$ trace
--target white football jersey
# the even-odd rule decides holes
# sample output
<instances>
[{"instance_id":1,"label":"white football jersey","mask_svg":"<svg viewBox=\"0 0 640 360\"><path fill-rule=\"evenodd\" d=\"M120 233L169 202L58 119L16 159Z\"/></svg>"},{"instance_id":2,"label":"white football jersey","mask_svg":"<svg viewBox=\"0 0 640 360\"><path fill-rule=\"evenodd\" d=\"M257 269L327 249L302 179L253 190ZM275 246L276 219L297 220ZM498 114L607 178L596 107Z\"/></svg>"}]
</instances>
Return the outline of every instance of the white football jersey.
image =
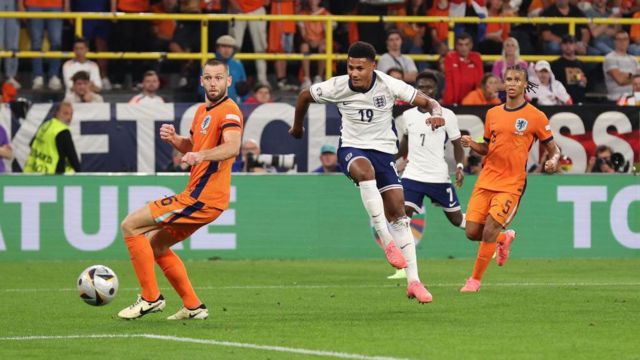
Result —
<instances>
[{"instance_id":1,"label":"white football jersey","mask_svg":"<svg viewBox=\"0 0 640 360\"><path fill-rule=\"evenodd\" d=\"M458 125L457 117L450 109L442 108L443 116L445 120L445 126L439 128L434 131L431 126L426 124L425 120L432 116L428 113L423 113L419 111L417 106L404 112L398 122L398 126L406 127L398 130L402 133L408 135L408 162L402 177L421 182L430 183L450 183L448 166L445 160L444 148L447 141L459 139L461 135Z\"/></svg>"},{"instance_id":2,"label":"white football jersey","mask_svg":"<svg viewBox=\"0 0 640 360\"><path fill-rule=\"evenodd\" d=\"M412 103L418 91L403 81L395 79L377 70L373 73L372 85L370 89L364 92L357 91L352 88L348 75L334 77L326 81L311 86L310 91L313 98L317 103L335 103L340 112L342 121L340 142L342 147L352 147L362 149L370 149L392 154L397 154L397 137L394 126L392 111L396 99Z\"/></svg>"}]
</instances>

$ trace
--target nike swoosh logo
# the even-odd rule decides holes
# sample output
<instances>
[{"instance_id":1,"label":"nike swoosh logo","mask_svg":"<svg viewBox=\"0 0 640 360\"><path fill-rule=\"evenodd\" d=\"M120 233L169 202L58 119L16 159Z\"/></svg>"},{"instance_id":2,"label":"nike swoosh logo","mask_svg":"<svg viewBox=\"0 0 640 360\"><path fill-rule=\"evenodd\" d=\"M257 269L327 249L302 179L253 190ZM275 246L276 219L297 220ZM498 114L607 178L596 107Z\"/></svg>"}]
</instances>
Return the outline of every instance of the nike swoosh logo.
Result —
<instances>
[{"instance_id":1,"label":"nike swoosh logo","mask_svg":"<svg viewBox=\"0 0 640 360\"><path fill-rule=\"evenodd\" d=\"M452 202L454 203L449 203L449 207L452 207L458 203L456 202Z\"/></svg>"},{"instance_id":2,"label":"nike swoosh logo","mask_svg":"<svg viewBox=\"0 0 640 360\"><path fill-rule=\"evenodd\" d=\"M190 313L189 316L189 318L193 318L199 314L197 313L193 312L195 313Z\"/></svg>"},{"instance_id":3,"label":"nike swoosh logo","mask_svg":"<svg viewBox=\"0 0 640 360\"><path fill-rule=\"evenodd\" d=\"M404 244L406 245L400 247L400 249L403 249L410 245L409 242L408 244Z\"/></svg>"},{"instance_id":4,"label":"nike swoosh logo","mask_svg":"<svg viewBox=\"0 0 640 360\"><path fill-rule=\"evenodd\" d=\"M156 308L158 307L159 303L145 310L141 309L140 312L140 314L141 316L146 314L150 312Z\"/></svg>"}]
</instances>

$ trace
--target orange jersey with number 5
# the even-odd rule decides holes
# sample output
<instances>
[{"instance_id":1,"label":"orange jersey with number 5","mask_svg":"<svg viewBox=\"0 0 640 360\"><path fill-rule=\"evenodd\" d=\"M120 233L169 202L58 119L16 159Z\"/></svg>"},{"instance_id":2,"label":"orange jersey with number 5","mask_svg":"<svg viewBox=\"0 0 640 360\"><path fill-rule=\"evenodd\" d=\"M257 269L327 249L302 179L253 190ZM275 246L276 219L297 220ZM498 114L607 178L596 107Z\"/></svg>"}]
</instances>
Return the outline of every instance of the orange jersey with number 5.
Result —
<instances>
[{"instance_id":1,"label":"orange jersey with number 5","mask_svg":"<svg viewBox=\"0 0 640 360\"><path fill-rule=\"evenodd\" d=\"M204 103L197 110L192 123L191 130L193 145L193 152L214 148L224 143L223 131L243 131L243 115L235 102L227 97L226 99L208 109ZM227 209L230 196L231 178L231 167L236 158L232 158L221 161L205 161L192 167L189 182L185 190L191 197L211 207L223 210Z\"/></svg>"},{"instance_id":2,"label":"orange jersey with number 5","mask_svg":"<svg viewBox=\"0 0 640 360\"><path fill-rule=\"evenodd\" d=\"M483 167L476 184L477 187L498 192L505 192L517 194L523 194L526 178L526 167L529 151L535 140L540 140L543 144L553 139L548 119L544 113L529 103L515 109L506 109L505 105L495 106L486 113L484 139L489 145L488 152L483 163Z\"/></svg>"}]
</instances>

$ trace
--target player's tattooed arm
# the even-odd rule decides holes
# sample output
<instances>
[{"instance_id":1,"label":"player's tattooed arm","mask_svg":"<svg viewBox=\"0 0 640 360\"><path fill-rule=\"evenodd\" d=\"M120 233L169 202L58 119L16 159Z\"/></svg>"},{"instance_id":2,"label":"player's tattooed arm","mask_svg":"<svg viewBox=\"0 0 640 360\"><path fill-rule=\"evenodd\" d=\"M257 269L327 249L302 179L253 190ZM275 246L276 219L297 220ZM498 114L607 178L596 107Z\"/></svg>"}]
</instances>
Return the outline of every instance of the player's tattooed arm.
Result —
<instances>
[{"instance_id":1,"label":"player's tattooed arm","mask_svg":"<svg viewBox=\"0 0 640 360\"><path fill-rule=\"evenodd\" d=\"M558 163L561 155L558 147L553 139L551 139L544 144L549 155L549 159L545 163L544 170L548 173L555 173L558 167Z\"/></svg>"},{"instance_id":2,"label":"player's tattooed arm","mask_svg":"<svg viewBox=\"0 0 640 360\"><path fill-rule=\"evenodd\" d=\"M211 149L208 149L197 152L188 152L183 156L182 161L192 166L200 163L204 161L221 161L238 156L240 152L242 132L237 130L228 130L223 132L223 143Z\"/></svg>"},{"instance_id":3,"label":"player's tattooed arm","mask_svg":"<svg viewBox=\"0 0 640 360\"><path fill-rule=\"evenodd\" d=\"M192 141L190 137L181 136L176 133L175 128L172 124L163 124L160 129L160 136L162 140L172 145L175 149L184 154L192 150L193 145Z\"/></svg>"},{"instance_id":4,"label":"player's tattooed arm","mask_svg":"<svg viewBox=\"0 0 640 360\"><path fill-rule=\"evenodd\" d=\"M442 115L442 109L439 103L435 100L426 95L420 91L417 91L416 95L411 105L416 105L430 113L432 116L425 120L434 130L444 125L445 121Z\"/></svg>"},{"instance_id":5,"label":"player's tattooed arm","mask_svg":"<svg viewBox=\"0 0 640 360\"><path fill-rule=\"evenodd\" d=\"M480 143L474 142L470 135L463 135L460 139L461 143L463 147L468 147L480 155L486 155L488 152L489 146L486 142Z\"/></svg>"},{"instance_id":6,"label":"player's tattooed arm","mask_svg":"<svg viewBox=\"0 0 640 360\"><path fill-rule=\"evenodd\" d=\"M296 105L295 109L294 122L293 126L289 129L289 134L298 139L302 138L304 131L303 125L304 121L304 118L307 113L310 104L314 101L309 89L309 88L302 90L297 99Z\"/></svg>"}]
</instances>

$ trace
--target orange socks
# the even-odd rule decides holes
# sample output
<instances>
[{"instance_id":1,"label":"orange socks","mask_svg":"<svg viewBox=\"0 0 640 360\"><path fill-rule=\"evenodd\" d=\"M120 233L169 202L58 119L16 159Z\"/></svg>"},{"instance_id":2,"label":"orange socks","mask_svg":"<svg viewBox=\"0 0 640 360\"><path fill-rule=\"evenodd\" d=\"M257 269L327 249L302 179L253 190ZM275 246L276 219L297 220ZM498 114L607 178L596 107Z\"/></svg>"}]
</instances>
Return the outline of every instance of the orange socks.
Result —
<instances>
[{"instance_id":1,"label":"orange socks","mask_svg":"<svg viewBox=\"0 0 640 360\"><path fill-rule=\"evenodd\" d=\"M186 269L181 259L170 249L163 254L157 257L155 260L161 268L165 276L180 296L182 298L184 306L189 309L194 309L201 305L201 301L197 296L189 280Z\"/></svg>"},{"instance_id":2,"label":"orange socks","mask_svg":"<svg viewBox=\"0 0 640 360\"><path fill-rule=\"evenodd\" d=\"M161 295L158 287L154 270L154 257L150 242L148 240L143 234L138 235L125 237L125 241L134 269L142 290L142 298L147 301L152 302L156 300Z\"/></svg>"},{"instance_id":3,"label":"orange socks","mask_svg":"<svg viewBox=\"0 0 640 360\"><path fill-rule=\"evenodd\" d=\"M472 278L480 281L482 278L495 252L497 246L497 242L490 243L483 241L481 241L479 246L477 258L474 266L472 274ZM497 238L500 239L500 236Z\"/></svg>"},{"instance_id":4,"label":"orange socks","mask_svg":"<svg viewBox=\"0 0 640 360\"><path fill-rule=\"evenodd\" d=\"M496 244L497 243L504 243L504 241L506 237L506 236L505 232L500 232L497 238Z\"/></svg>"}]
</instances>

